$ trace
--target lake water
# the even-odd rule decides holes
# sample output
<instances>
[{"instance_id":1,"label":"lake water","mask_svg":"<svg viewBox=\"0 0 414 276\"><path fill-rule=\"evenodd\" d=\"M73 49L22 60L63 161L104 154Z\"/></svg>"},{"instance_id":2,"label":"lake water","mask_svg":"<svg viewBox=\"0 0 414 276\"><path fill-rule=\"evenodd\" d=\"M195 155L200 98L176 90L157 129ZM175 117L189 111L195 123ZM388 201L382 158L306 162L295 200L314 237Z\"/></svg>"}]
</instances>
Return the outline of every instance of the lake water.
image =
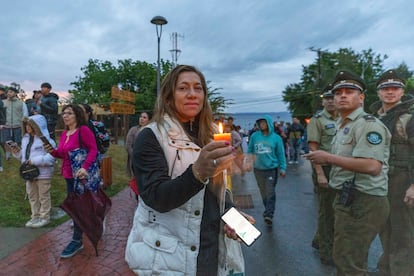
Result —
<instances>
[{"instance_id":1,"label":"lake water","mask_svg":"<svg viewBox=\"0 0 414 276\"><path fill-rule=\"evenodd\" d=\"M280 121L291 122L291 114L288 112L269 112L265 113L239 113L227 114L227 116L225 117L232 116L234 119L233 125L240 125L243 130L247 131L253 128L254 124L255 124L256 120L264 116L264 115L268 115L272 117L273 121Z\"/></svg>"}]
</instances>

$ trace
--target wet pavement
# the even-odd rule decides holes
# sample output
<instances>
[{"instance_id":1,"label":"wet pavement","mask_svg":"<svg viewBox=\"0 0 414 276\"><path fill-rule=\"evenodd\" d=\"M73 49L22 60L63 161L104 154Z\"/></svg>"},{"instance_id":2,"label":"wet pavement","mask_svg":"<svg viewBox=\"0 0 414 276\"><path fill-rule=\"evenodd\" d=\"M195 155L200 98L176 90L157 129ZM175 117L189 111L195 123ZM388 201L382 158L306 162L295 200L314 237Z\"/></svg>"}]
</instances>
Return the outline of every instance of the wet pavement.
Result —
<instances>
[{"instance_id":1,"label":"wet pavement","mask_svg":"<svg viewBox=\"0 0 414 276\"><path fill-rule=\"evenodd\" d=\"M61 259L60 254L71 239L73 231L68 221L53 229L41 235L17 250L0 260L0 275L134 275L129 269L124 259L124 252L128 234L130 230L134 211L136 204L135 198L131 195L129 187L112 197L112 207L107 217L105 234L102 239L98 244L98 248L99 256L96 256L93 247L86 237L83 238L84 248L81 252L68 259ZM19 239L15 232L8 240ZM42 230L33 230L29 229L29 231L39 232Z\"/></svg>"},{"instance_id":2,"label":"wet pavement","mask_svg":"<svg viewBox=\"0 0 414 276\"><path fill-rule=\"evenodd\" d=\"M243 211L254 216L257 221L256 225L263 234L250 248L242 244L246 266L246 275L304 275L309 276L316 275L335 275L335 269L331 266L322 265L319 260L318 252L311 247L311 242L316 228L317 200L313 190L310 168L308 161L302 161L297 165L289 166L286 179L279 179L276 189L277 197L275 217L272 228L265 224L262 218L263 207L257 185L252 172L247 173L244 177L238 176L233 176L233 192L235 196L247 196L252 198L251 206ZM71 239L72 229L68 221L53 229L0 229L0 275L133 275L124 260L124 253L127 237L131 226L136 203L128 188L112 197L113 206L107 218L106 233L98 244L99 256L95 256L95 252L89 241L84 236L84 249L72 258L66 259L60 259L59 255ZM377 239L373 244L369 258L369 266L373 268L382 250Z\"/></svg>"}]
</instances>

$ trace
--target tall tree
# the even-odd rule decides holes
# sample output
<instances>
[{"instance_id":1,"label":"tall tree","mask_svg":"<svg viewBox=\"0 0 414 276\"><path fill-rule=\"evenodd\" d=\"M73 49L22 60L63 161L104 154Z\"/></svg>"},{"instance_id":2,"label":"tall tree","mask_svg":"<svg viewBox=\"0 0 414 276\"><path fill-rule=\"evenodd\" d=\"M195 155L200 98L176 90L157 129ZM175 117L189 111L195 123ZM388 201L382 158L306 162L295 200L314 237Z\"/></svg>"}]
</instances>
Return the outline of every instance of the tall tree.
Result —
<instances>
[{"instance_id":1,"label":"tall tree","mask_svg":"<svg viewBox=\"0 0 414 276\"><path fill-rule=\"evenodd\" d=\"M128 90L136 94L136 106L138 110L151 110L156 97L156 67L154 65L139 61L132 61L131 59L119 60L116 67L109 61L102 61L90 59L85 67L80 68L84 76L78 76L76 81L71 83L76 89L68 91L73 95L73 102L79 102L96 103L109 106L111 99L111 89L114 84L124 90ZM166 67L170 67L167 62Z\"/></svg>"},{"instance_id":2,"label":"tall tree","mask_svg":"<svg viewBox=\"0 0 414 276\"><path fill-rule=\"evenodd\" d=\"M110 92L113 85L116 85L124 90L128 90L136 94L136 103L135 101L136 110L152 110L156 99L156 87L157 65L129 59L123 60L119 60L116 67L109 61L102 61L90 59L85 67L80 68L84 75L76 77L76 81L72 82L74 89L69 91L73 96L72 101L76 103L97 103L108 107L111 101L111 96ZM218 114L222 113L227 106L232 104L232 100L226 99L220 95L219 91L222 88L214 88L208 87L207 95L212 106L213 112ZM161 80L173 67L173 63L161 61Z\"/></svg>"},{"instance_id":3,"label":"tall tree","mask_svg":"<svg viewBox=\"0 0 414 276\"><path fill-rule=\"evenodd\" d=\"M284 102L288 103L288 109L293 115L302 119L312 116L320 107L321 100L320 96L324 88L333 81L336 74L340 69L349 70L361 76L365 81L367 85L366 99L365 102L367 106L377 99L375 84L377 78L383 71L383 62L388 56L374 53L371 49L365 50L359 53L349 48L342 48L335 52L323 51L318 52L317 58L312 64L302 67L302 76L299 83L289 84L282 93Z\"/></svg>"}]
</instances>

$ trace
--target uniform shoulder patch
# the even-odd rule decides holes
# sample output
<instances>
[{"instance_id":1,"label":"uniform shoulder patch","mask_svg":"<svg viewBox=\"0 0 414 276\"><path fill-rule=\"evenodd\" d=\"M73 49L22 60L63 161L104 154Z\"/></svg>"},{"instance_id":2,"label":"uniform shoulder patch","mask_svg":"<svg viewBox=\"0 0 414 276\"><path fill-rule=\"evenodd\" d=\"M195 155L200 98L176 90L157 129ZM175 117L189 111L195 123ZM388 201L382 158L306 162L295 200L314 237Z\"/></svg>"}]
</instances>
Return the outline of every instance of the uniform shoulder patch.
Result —
<instances>
[{"instance_id":1,"label":"uniform shoulder patch","mask_svg":"<svg viewBox=\"0 0 414 276\"><path fill-rule=\"evenodd\" d=\"M322 115L322 111L317 112L314 116L316 118L320 118Z\"/></svg>"},{"instance_id":2,"label":"uniform shoulder patch","mask_svg":"<svg viewBox=\"0 0 414 276\"><path fill-rule=\"evenodd\" d=\"M380 133L376 132L369 132L366 137L368 142L373 145L377 145L381 143L383 139Z\"/></svg>"},{"instance_id":3,"label":"uniform shoulder patch","mask_svg":"<svg viewBox=\"0 0 414 276\"><path fill-rule=\"evenodd\" d=\"M368 114L366 115L364 115L363 118L367 121L376 121L376 120L375 116Z\"/></svg>"}]
</instances>

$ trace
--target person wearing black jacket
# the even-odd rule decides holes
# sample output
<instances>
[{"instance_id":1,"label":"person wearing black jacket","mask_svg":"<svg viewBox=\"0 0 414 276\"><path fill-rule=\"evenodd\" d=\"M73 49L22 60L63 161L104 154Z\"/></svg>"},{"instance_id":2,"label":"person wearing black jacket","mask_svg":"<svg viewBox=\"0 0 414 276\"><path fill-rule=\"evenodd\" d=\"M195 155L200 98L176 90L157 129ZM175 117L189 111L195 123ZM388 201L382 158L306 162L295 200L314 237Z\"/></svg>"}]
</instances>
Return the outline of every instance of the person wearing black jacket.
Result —
<instances>
[{"instance_id":1,"label":"person wearing black jacket","mask_svg":"<svg viewBox=\"0 0 414 276\"><path fill-rule=\"evenodd\" d=\"M5 136L3 133L3 125L7 124L6 123L6 115L3 100L7 98L5 88L1 87L0 88L0 144L3 149L4 152L5 150L4 144L5 142ZM2 164L1 151L0 153L0 172L4 171L3 170Z\"/></svg>"},{"instance_id":2,"label":"person wearing black jacket","mask_svg":"<svg viewBox=\"0 0 414 276\"><path fill-rule=\"evenodd\" d=\"M225 197L227 193L222 172L233 158L233 149L229 142L221 141L213 141L213 134L218 131L214 125L212 112L207 96L207 85L203 74L193 66L179 65L166 75L162 84L152 122L140 131L135 141L133 151L133 169L139 188L140 198L126 246L125 258L131 270L140 275L168 274L193 275L220 275L221 270L228 269L226 275L231 271L244 271L244 261L242 256L235 262L241 266L233 267L229 265L228 258L236 256L235 251L242 255L240 245L234 240L234 251L230 251L227 242L232 242L225 235L237 239L235 231L223 225L220 218L225 208L233 205L230 201L230 197Z\"/></svg>"},{"instance_id":3,"label":"person wearing black jacket","mask_svg":"<svg viewBox=\"0 0 414 276\"><path fill-rule=\"evenodd\" d=\"M58 116L58 102L59 96L51 91L52 87L50 83L45 82L41 84L41 90L42 96L39 101L40 108L41 110L41 114L45 116L46 117L48 130L52 139L55 140L55 127L57 122Z\"/></svg>"}]
</instances>

